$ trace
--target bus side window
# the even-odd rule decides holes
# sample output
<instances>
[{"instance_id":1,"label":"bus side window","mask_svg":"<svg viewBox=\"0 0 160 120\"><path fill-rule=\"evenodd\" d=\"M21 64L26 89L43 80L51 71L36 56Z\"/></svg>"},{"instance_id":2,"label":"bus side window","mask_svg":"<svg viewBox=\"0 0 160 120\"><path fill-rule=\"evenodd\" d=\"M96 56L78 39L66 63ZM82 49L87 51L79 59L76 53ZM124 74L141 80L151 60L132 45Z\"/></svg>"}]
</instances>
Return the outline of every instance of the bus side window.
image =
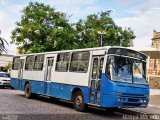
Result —
<instances>
[{"instance_id":1,"label":"bus side window","mask_svg":"<svg viewBox=\"0 0 160 120\"><path fill-rule=\"evenodd\" d=\"M34 63L35 59L34 55L31 55L26 57L25 70L33 70Z\"/></svg>"},{"instance_id":2,"label":"bus side window","mask_svg":"<svg viewBox=\"0 0 160 120\"><path fill-rule=\"evenodd\" d=\"M111 60L108 56L107 60L106 69L106 75L110 80L111 78L111 74L110 76L111 72L110 70L111 64Z\"/></svg>"},{"instance_id":3,"label":"bus side window","mask_svg":"<svg viewBox=\"0 0 160 120\"><path fill-rule=\"evenodd\" d=\"M100 58L100 62L99 75L99 79L101 79L102 71L103 67L104 57L102 57Z\"/></svg>"},{"instance_id":4,"label":"bus side window","mask_svg":"<svg viewBox=\"0 0 160 120\"><path fill-rule=\"evenodd\" d=\"M56 71L60 71L64 72L68 71L69 60L70 58L70 53L61 53L57 55L56 69Z\"/></svg>"},{"instance_id":5,"label":"bus side window","mask_svg":"<svg viewBox=\"0 0 160 120\"><path fill-rule=\"evenodd\" d=\"M13 60L12 70L18 70L19 66L20 57L14 57Z\"/></svg>"},{"instance_id":6,"label":"bus side window","mask_svg":"<svg viewBox=\"0 0 160 120\"><path fill-rule=\"evenodd\" d=\"M92 79L97 79L98 77L98 58L94 58L93 62L92 75Z\"/></svg>"},{"instance_id":7,"label":"bus side window","mask_svg":"<svg viewBox=\"0 0 160 120\"><path fill-rule=\"evenodd\" d=\"M39 71L43 69L44 57L44 55L39 55L35 56L34 68L32 69L36 70L40 70Z\"/></svg>"},{"instance_id":8,"label":"bus side window","mask_svg":"<svg viewBox=\"0 0 160 120\"><path fill-rule=\"evenodd\" d=\"M73 72L87 72L88 68L89 61L90 55L90 53L88 52L74 52L73 54L72 52L72 57L70 65L70 71Z\"/></svg>"}]
</instances>

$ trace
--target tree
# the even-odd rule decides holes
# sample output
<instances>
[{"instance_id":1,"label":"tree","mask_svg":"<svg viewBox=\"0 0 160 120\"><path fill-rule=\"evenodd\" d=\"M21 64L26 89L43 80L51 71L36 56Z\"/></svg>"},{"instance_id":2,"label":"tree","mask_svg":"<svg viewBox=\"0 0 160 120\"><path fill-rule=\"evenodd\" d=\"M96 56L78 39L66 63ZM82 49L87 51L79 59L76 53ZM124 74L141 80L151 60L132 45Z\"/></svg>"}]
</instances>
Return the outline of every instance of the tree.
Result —
<instances>
[{"instance_id":1,"label":"tree","mask_svg":"<svg viewBox=\"0 0 160 120\"><path fill-rule=\"evenodd\" d=\"M12 66L12 62L8 62L4 67L3 70L6 71L11 70Z\"/></svg>"},{"instance_id":2,"label":"tree","mask_svg":"<svg viewBox=\"0 0 160 120\"><path fill-rule=\"evenodd\" d=\"M114 22L112 18L110 17L111 11L102 12L95 14L88 15L86 20L84 20L84 21L80 19L77 23L70 24L68 21L67 16L65 13L55 11L55 9L50 7L49 5L45 5L42 3L34 2L36 3L30 2L28 6L26 6L23 10L23 14L20 21L16 23L17 27L12 31L11 39L12 39L11 43L15 43L18 47L19 53L28 53L53 51L57 50L74 49L79 48L96 47L100 46L100 37L102 38L103 36L103 45L113 45L130 46L132 45L132 41L135 37L133 31L129 28L122 29L122 27L117 26ZM97 31L104 32L104 30L106 34L100 36Z\"/></svg>"},{"instance_id":3,"label":"tree","mask_svg":"<svg viewBox=\"0 0 160 120\"><path fill-rule=\"evenodd\" d=\"M76 26L77 33L79 33L77 37L78 48L95 47L101 46L100 45L100 37L103 37L103 44L104 46L108 45L115 46L126 46L124 47L132 46L132 41L135 37L133 31L129 28L122 29L122 27L117 26L114 22L112 18L110 17L111 11L107 11L105 12L101 12L97 14L94 14L88 15L86 20L84 21L80 19L76 24L75 26ZM106 33L101 36L98 33L100 32L101 33Z\"/></svg>"},{"instance_id":4,"label":"tree","mask_svg":"<svg viewBox=\"0 0 160 120\"><path fill-rule=\"evenodd\" d=\"M0 54L3 52L7 52L7 50L5 46L6 43L8 46L8 43L4 38L0 37ZM1 30L0 32L1 34Z\"/></svg>"},{"instance_id":5,"label":"tree","mask_svg":"<svg viewBox=\"0 0 160 120\"><path fill-rule=\"evenodd\" d=\"M39 52L50 51L66 49L71 49L70 43L71 44L72 44L74 37L74 33L75 31L68 22L66 14L61 12L57 12L52 8L48 5L44 5L43 3L34 2L36 3L30 2L28 6L23 9L23 14L21 20L21 21L16 23L17 27L12 31L12 34L11 39L12 39L11 43L14 43L20 47L18 47L19 53Z\"/></svg>"}]
</instances>

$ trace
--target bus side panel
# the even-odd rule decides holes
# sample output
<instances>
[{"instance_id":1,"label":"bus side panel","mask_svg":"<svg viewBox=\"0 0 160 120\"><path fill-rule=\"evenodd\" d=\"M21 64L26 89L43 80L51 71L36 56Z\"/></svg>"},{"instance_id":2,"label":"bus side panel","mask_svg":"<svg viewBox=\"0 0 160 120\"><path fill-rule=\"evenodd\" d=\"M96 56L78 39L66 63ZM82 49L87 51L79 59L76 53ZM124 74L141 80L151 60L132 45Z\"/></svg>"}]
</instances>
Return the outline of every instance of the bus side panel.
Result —
<instances>
[{"instance_id":1,"label":"bus side panel","mask_svg":"<svg viewBox=\"0 0 160 120\"><path fill-rule=\"evenodd\" d=\"M22 79L27 80L41 81L44 82L44 71L35 71L23 70L23 75Z\"/></svg>"},{"instance_id":2,"label":"bus side panel","mask_svg":"<svg viewBox=\"0 0 160 120\"><path fill-rule=\"evenodd\" d=\"M47 85L46 90L47 88L46 93L46 94L53 97L65 99L69 100L69 95L68 86L63 84L51 82L47 82L46 85L47 83L46 87Z\"/></svg>"},{"instance_id":3,"label":"bus side panel","mask_svg":"<svg viewBox=\"0 0 160 120\"><path fill-rule=\"evenodd\" d=\"M25 86L25 83L28 82L31 84L31 91L32 93L41 94L45 94L44 89L44 82L42 81L28 80L30 81L26 80L23 80L23 86Z\"/></svg>"},{"instance_id":4,"label":"bus side panel","mask_svg":"<svg viewBox=\"0 0 160 120\"><path fill-rule=\"evenodd\" d=\"M18 76L18 70L11 70L11 78L17 78Z\"/></svg>"},{"instance_id":5,"label":"bus side panel","mask_svg":"<svg viewBox=\"0 0 160 120\"><path fill-rule=\"evenodd\" d=\"M90 91L89 87L81 86L79 86L64 84L52 82L46 82L46 85L45 82L32 80L24 80L26 79L20 80L16 78L12 78L11 81L11 86L15 88L16 89L18 89L24 91L25 85L25 83L29 82L31 86L31 92L34 93L39 94L43 94L54 97L66 100L71 100L73 90L76 88L79 88L82 92L84 96L84 102L87 103L89 102L89 97Z\"/></svg>"},{"instance_id":6,"label":"bus side panel","mask_svg":"<svg viewBox=\"0 0 160 120\"><path fill-rule=\"evenodd\" d=\"M40 94L44 94L44 82L40 81L30 80L26 80L24 79L20 80L17 78L11 78L11 86L15 88L16 89L18 89L24 91L25 85L27 82L31 85L31 92L33 93Z\"/></svg>"},{"instance_id":7,"label":"bus side panel","mask_svg":"<svg viewBox=\"0 0 160 120\"><path fill-rule=\"evenodd\" d=\"M101 92L100 97L100 105L104 107L109 107L114 106L114 103L111 102L115 99L115 86L114 82L113 82L106 77L105 73L102 73L102 78L101 83L100 94Z\"/></svg>"},{"instance_id":8,"label":"bus side panel","mask_svg":"<svg viewBox=\"0 0 160 120\"><path fill-rule=\"evenodd\" d=\"M89 102L89 92L90 94L89 90L91 90L87 87L86 87L71 85L56 83L52 83L54 82L50 83L49 82L47 83L48 85L47 93L46 94L50 96L58 98L67 100L71 100L73 90L76 88L78 88L83 92L84 98L84 102L87 103Z\"/></svg>"},{"instance_id":9,"label":"bus side panel","mask_svg":"<svg viewBox=\"0 0 160 120\"><path fill-rule=\"evenodd\" d=\"M18 79L16 78L11 78L11 86L16 89L19 89L18 83Z\"/></svg>"}]
</instances>

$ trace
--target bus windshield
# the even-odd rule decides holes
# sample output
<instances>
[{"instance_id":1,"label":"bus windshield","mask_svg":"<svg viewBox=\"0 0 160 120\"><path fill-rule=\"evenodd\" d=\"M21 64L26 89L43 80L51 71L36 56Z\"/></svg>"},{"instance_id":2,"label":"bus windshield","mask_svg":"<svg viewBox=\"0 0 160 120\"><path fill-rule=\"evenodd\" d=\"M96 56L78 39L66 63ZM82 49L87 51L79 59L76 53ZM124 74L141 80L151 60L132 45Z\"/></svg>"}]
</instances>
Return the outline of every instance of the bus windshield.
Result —
<instances>
[{"instance_id":1,"label":"bus windshield","mask_svg":"<svg viewBox=\"0 0 160 120\"><path fill-rule=\"evenodd\" d=\"M146 79L146 63L140 60L135 59L126 57L118 56L108 56L107 64L106 68L107 67L106 71L109 71L105 73L110 74L110 78L114 81L124 82L141 84L147 84Z\"/></svg>"}]
</instances>

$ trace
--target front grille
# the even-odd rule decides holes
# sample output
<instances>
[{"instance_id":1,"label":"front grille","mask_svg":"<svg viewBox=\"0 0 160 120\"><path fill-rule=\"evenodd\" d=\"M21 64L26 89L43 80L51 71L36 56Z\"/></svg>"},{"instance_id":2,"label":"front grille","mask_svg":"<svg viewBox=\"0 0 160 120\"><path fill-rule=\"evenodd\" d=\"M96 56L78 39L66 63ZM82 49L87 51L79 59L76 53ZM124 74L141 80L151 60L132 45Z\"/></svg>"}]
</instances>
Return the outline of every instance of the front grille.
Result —
<instances>
[{"instance_id":1,"label":"front grille","mask_svg":"<svg viewBox=\"0 0 160 120\"><path fill-rule=\"evenodd\" d=\"M128 102L138 102L139 100L140 99L136 99L128 98Z\"/></svg>"},{"instance_id":2,"label":"front grille","mask_svg":"<svg viewBox=\"0 0 160 120\"><path fill-rule=\"evenodd\" d=\"M9 85L9 83L3 83L3 85Z\"/></svg>"},{"instance_id":3,"label":"front grille","mask_svg":"<svg viewBox=\"0 0 160 120\"><path fill-rule=\"evenodd\" d=\"M126 106L130 107L128 106L137 107L141 105L142 104L132 103L123 103L123 107L124 106L128 107Z\"/></svg>"},{"instance_id":4,"label":"front grille","mask_svg":"<svg viewBox=\"0 0 160 120\"><path fill-rule=\"evenodd\" d=\"M6 82L10 82L10 80L2 80Z\"/></svg>"},{"instance_id":5,"label":"front grille","mask_svg":"<svg viewBox=\"0 0 160 120\"><path fill-rule=\"evenodd\" d=\"M125 97L130 97L143 98L146 96L142 94L134 94L122 93L122 96Z\"/></svg>"}]
</instances>

